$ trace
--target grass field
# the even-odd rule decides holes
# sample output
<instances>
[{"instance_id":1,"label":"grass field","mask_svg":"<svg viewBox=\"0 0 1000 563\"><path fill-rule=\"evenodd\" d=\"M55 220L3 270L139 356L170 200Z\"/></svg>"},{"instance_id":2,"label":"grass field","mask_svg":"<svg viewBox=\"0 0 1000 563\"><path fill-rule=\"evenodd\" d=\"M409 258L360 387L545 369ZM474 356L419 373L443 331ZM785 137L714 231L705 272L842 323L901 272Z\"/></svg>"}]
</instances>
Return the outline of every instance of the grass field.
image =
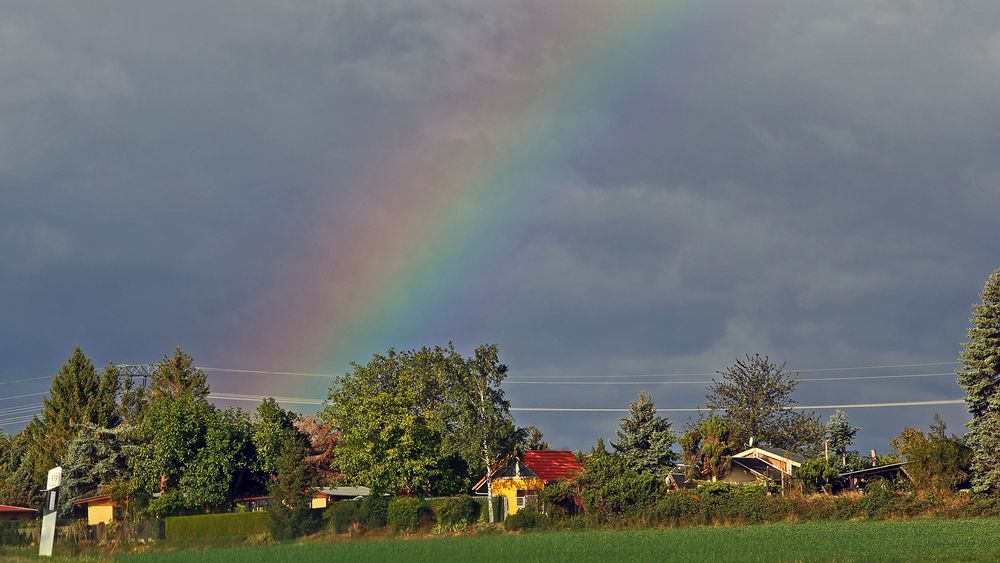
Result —
<instances>
[{"instance_id":1,"label":"grass field","mask_svg":"<svg viewBox=\"0 0 1000 563\"><path fill-rule=\"evenodd\" d=\"M424 561L439 563L449 561L534 561L579 563L590 561L696 561L722 560L741 561L996 560L1000 559L1000 518L977 519L802 523L755 526L671 529L636 529L609 531L541 532L527 534L399 540L346 541L331 543L313 542L230 549L145 554L120 558L127 561L139 556L143 562L193 561L197 562L254 561L285 561L299 563L336 560L357 562Z\"/></svg>"}]
</instances>

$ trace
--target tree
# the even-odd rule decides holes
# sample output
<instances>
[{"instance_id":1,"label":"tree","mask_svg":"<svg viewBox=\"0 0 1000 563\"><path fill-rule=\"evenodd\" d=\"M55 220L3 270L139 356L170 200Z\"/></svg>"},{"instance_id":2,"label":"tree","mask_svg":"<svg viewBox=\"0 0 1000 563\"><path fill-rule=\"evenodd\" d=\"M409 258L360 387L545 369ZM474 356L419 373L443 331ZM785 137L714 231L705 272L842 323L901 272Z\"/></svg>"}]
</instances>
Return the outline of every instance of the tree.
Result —
<instances>
[{"instance_id":1,"label":"tree","mask_svg":"<svg viewBox=\"0 0 1000 563\"><path fill-rule=\"evenodd\" d=\"M23 506L31 506L41 503L39 491L45 485L34 470L35 464L31 444L31 431L26 428L20 432L12 436L0 430L0 504ZM36 418L34 423L38 422Z\"/></svg>"},{"instance_id":2,"label":"tree","mask_svg":"<svg viewBox=\"0 0 1000 563\"><path fill-rule=\"evenodd\" d=\"M318 484L332 486L342 474L334 464L334 454L339 436L330 424L322 421L318 416L310 415L296 419L296 426L307 438L306 455L303 462L310 468L310 472Z\"/></svg>"},{"instance_id":3,"label":"tree","mask_svg":"<svg viewBox=\"0 0 1000 563\"><path fill-rule=\"evenodd\" d=\"M840 472L834 467L830 465L829 460L822 456L807 459L795 472L795 478L804 485L804 488L808 488L808 492L832 492L832 487L834 480L838 477Z\"/></svg>"},{"instance_id":4,"label":"tree","mask_svg":"<svg viewBox=\"0 0 1000 563\"><path fill-rule=\"evenodd\" d=\"M193 358L177 346L172 357L165 356L151 376L148 393L150 402L165 397L178 397L183 395L198 399L205 399L210 391L204 373L195 367Z\"/></svg>"},{"instance_id":5,"label":"tree","mask_svg":"<svg viewBox=\"0 0 1000 563\"><path fill-rule=\"evenodd\" d=\"M269 527L273 537L278 540L291 539L312 532L316 523L310 505L308 468L304 462L305 448L301 441L292 434L285 433L279 447L275 463L275 473L268 486L268 492L271 497L268 506Z\"/></svg>"},{"instance_id":6,"label":"tree","mask_svg":"<svg viewBox=\"0 0 1000 563\"><path fill-rule=\"evenodd\" d=\"M527 438L524 443L524 451L535 450L549 450L551 447L548 442L544 440L542 431L534 425L532 425L523 429Z\"/></svg>"},{"instance_id":7,"label":"tree","mask_svg":"<svg viewBox=\"0 0 1000 563\"><path fill-rule=\"evenodd\" d=\"M846 465L847 448L853 444L855 436L860 429L856 427L852 427L847 414L838 409L831 414L826 425L826 432L829 443L829 447L833 450L835 454L841 456L841 465Z\"/></svg>"},{"instance_id":8,"label":"tree","mask_svg":"<svg viewBox=\"0 0 1000 563\"><path fill-rule=\"evenodd\" d=\"M465 369L456 371L460 379L454 387L457 401L453 402L457 426L450 436L451 449L460 455L472 468L480 463L487 476L487 499L489 520L492 524L494 518L491 468L503 453L512 451L519 440L510 411L510 404L500 386L509 368L500 362L498 345L493 344L478 346L473 356L465 362Z\"/></svg>"},{"instance_id":9,"label":"tree","mask_svg":"<svg viewBox=\"0 0 1000 563\"><path fill-rule=\"evenodd\" d=\"M321 418L332 426L340 436L334 460L349 481L370 487L376 493L397 493L401 491L431 491L441 476L439 466L442 456L442 444L445 438L449 384L458 380L455 371L464 369L465 361L450 346L399 352L391 350L385 355L375 355L366 365L352 364L352 371L336 380L328 393L329 405L322 411Z\"/></svg>"},{"instance_id":10,"label":"tree","mask_svg":"<svg viewBox=\"0 0 1000 563\"><path fill-rule=\"evenodd\" d=\"M63 473L60 497L60 512L63 517L69 517L72 509L72 501L78 497L102 494L110 494L116 497L124 497L129 476L127 454L129 444L135 444L137 428L125 425L120 425L112 429L99 427L92 424L86 424L69 444L67 456L63 464Z\"/></svg>"},{"instance_id":11,"label":"tree","mask_svg":"<svg viewBox=\"0 0 1000 563\"><path fill-rule=\"evenodd\" d=\"M699 441L698 468L702 477L715 481L726 473L729 469L733 452L729 424L722 418L716 415L710 415L701 422L698 429Z\"/></svg>"},{"instance_id":12,"label":"tree","mask_svg":"<svg viewBox=\"0 0 1000 563\"><path fill-rule=\"evenodd\" d=\"M256 417L252 424L251 439L256 453L254 469L258 472L270 475L275 474L277 470L278 459L282 454L282 450L290 439L304 443L307 437L299 431L294 424L295 418L294 414L281 408L273 398L266 398L257 406Z\"/></svg>"},{"instance_id":13,"label":"tree","mask_svg":"<svg viewBox=\"0 0 1000 563\"><path fill-rule=\"evenodd\" d=\"M784 366L771 363L768 357L757 354L746 356L745 360L737 359L733 365L719 373L720 379L714 379L706 403L709 410L722 412L731 431L733 443L742 446L750 443L752 437L756 443L764 443L809 455L820 450L824 429L815 415L795 411L789 408L797 403L790 397L799 382Z\"/></svg>"},{"instance_id":14,"label":"tree","mask_svg":"<svg viewBox=\"0 0 1000 563\"><path fill-rule=\"evenodd\" d=\"M39 475L45 475L49 468L59 465L66 454L68 445L82 426L88 424L105 427L117 424L116 399L118 388L117 371L110 365L99 377L90 361L78 346L60 369L52 381L48 397L44 399L41 415L37 422L29 425L34 459L36 464L34 470Z\"/></svg>"},{"instance_id":15,"label":"tree","mask_svg":"<svg viewBox=\"0 0 1000 563\"><path fill-rule=\"evenodd\" d=\"M908 427L904 428L900 435L893 440L893 446L907 461L906 472L916 487L926 491L943 492L954 489L969 480L968 468L972 457L972 452L962 439L955 435L947 436L946 425L939 415L935 414L934 422L926 435L919 429Z\"/></svg>"},{"instance_id":16,"label":"tree","mask_svg":"<svg viewBox=\"0 0 1000 563\"><path fill-rule=\"evenodd\" d=\"M961 358L962 368L958 373L958 382L966 393L966 404L972 418L968 424L967 443L972 450L972 487L975 492L994 494L1000 493L1000 396L997 392L1000 381L1000 267L987 280L981 295L981 303L974 305L968 332L968 341L964 343Z\"/></svg>"},{"instance_id":17,"label":"tree","mask_svg":"<svg viewBox=\"0 0 1000 563\"><path fill-rule=\"evenodd\" d=\"M630 403L630 417L619 419L618 442L612 442L612 446L616 452L622 455L628 465L638 472L661 476L665 474L676 462L677 457L672 448L676 439L670 419L656 415L656 407L647 392L642 392L637 401Z\"/></svg>"}]
</instances>

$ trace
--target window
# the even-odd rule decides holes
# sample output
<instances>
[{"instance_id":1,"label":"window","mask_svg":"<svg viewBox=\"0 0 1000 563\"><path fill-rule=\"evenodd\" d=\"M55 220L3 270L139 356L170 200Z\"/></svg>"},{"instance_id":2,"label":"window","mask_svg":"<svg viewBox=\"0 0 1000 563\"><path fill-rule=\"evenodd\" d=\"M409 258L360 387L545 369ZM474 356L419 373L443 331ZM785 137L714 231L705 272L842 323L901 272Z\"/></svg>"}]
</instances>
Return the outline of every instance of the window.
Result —
<instances>
[{"instance_id":1,"label":"window","mask_svg":"<svg viewBox=\"0 0 1000 563\"><path fill-rule=\"evenodd\" d=\"M526 497L524 496L517 496L516 499L516 504L519 509L524 508L526 504Z\"/></svg>"}]
</instances>

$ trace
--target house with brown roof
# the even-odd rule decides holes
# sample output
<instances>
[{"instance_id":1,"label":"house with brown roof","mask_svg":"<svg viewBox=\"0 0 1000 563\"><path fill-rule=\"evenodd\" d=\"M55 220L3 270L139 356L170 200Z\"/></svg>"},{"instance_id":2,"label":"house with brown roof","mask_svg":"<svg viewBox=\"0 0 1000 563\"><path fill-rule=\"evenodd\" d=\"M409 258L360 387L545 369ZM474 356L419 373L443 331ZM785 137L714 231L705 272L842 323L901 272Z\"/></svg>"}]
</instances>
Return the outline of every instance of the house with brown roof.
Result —
<instances>
[{"instance_id":1,"label":"house with brown roof","mask_svg":"<svg viewBox=\"0 0 1000 563\"><path fill-rule=\"evenodd\" d=\"M22 507L0 504L0 521L21 520L30 520L36 518L38 514L38 510L31 508Z\"/></svg>"},{"instance_id":2,"label":"house with brown roof","mask_svg":"<svg viewBox=\"0 0 1000 563\"><path fill-rule=\"evenodd\" d=\"M78 499L73 501L74 507L82 506L87 508L87 521L88 525L108 524L113 521L120 511L121 504L113 500L110 495L97 495Z\"/></svg>"},{"instance_id":3,"label":"house with brown roof","mask_svg":"<svg viewBox=\"0 0 1000 563\"><path fill-rule=\"evenodd\" d=\"M496 465L489 473L492 483L492 494L506 498L507 514L514 514L526 505L528 497L535 496L548 484L560 479L571 479L584 468L576 459L572 452L563 450L530 450L519 456L509 456ZM487 495L487 476L483 476L472 488L474 494Z\"/></svg>"},{"instance_id":4,"label":"house with brown roof","mask_svg":"<svg viewBox=\"0 0 1000 563\"><path fill-rule=\"evenodd\" d=\"M795 469L801 466L806 459L802 456L790 451L761 444L738 453L731 457L729 470L717 480L735 484L746 484L767 481L785 483L787 478L794 476Z\"/></svg>"}]
</instances>

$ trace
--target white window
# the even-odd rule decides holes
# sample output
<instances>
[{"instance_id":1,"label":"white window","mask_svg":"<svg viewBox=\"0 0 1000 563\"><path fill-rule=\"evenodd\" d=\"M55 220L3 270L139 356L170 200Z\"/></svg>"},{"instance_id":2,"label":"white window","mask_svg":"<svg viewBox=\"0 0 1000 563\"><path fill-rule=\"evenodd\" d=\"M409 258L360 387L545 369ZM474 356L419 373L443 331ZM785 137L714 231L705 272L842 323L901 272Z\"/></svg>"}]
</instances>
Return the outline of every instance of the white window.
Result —
<instances>
[{"instance_id":1,"label":"white window","mask_svg":"<svg viewBox=\"0 0 1000 563\"><path fill-rule=\"evenodd\" d=\"M517 496L516 499L516 506L520 509L525 507L526 503L526 497L524 496Z\"/></svg>"}]
</instances>

